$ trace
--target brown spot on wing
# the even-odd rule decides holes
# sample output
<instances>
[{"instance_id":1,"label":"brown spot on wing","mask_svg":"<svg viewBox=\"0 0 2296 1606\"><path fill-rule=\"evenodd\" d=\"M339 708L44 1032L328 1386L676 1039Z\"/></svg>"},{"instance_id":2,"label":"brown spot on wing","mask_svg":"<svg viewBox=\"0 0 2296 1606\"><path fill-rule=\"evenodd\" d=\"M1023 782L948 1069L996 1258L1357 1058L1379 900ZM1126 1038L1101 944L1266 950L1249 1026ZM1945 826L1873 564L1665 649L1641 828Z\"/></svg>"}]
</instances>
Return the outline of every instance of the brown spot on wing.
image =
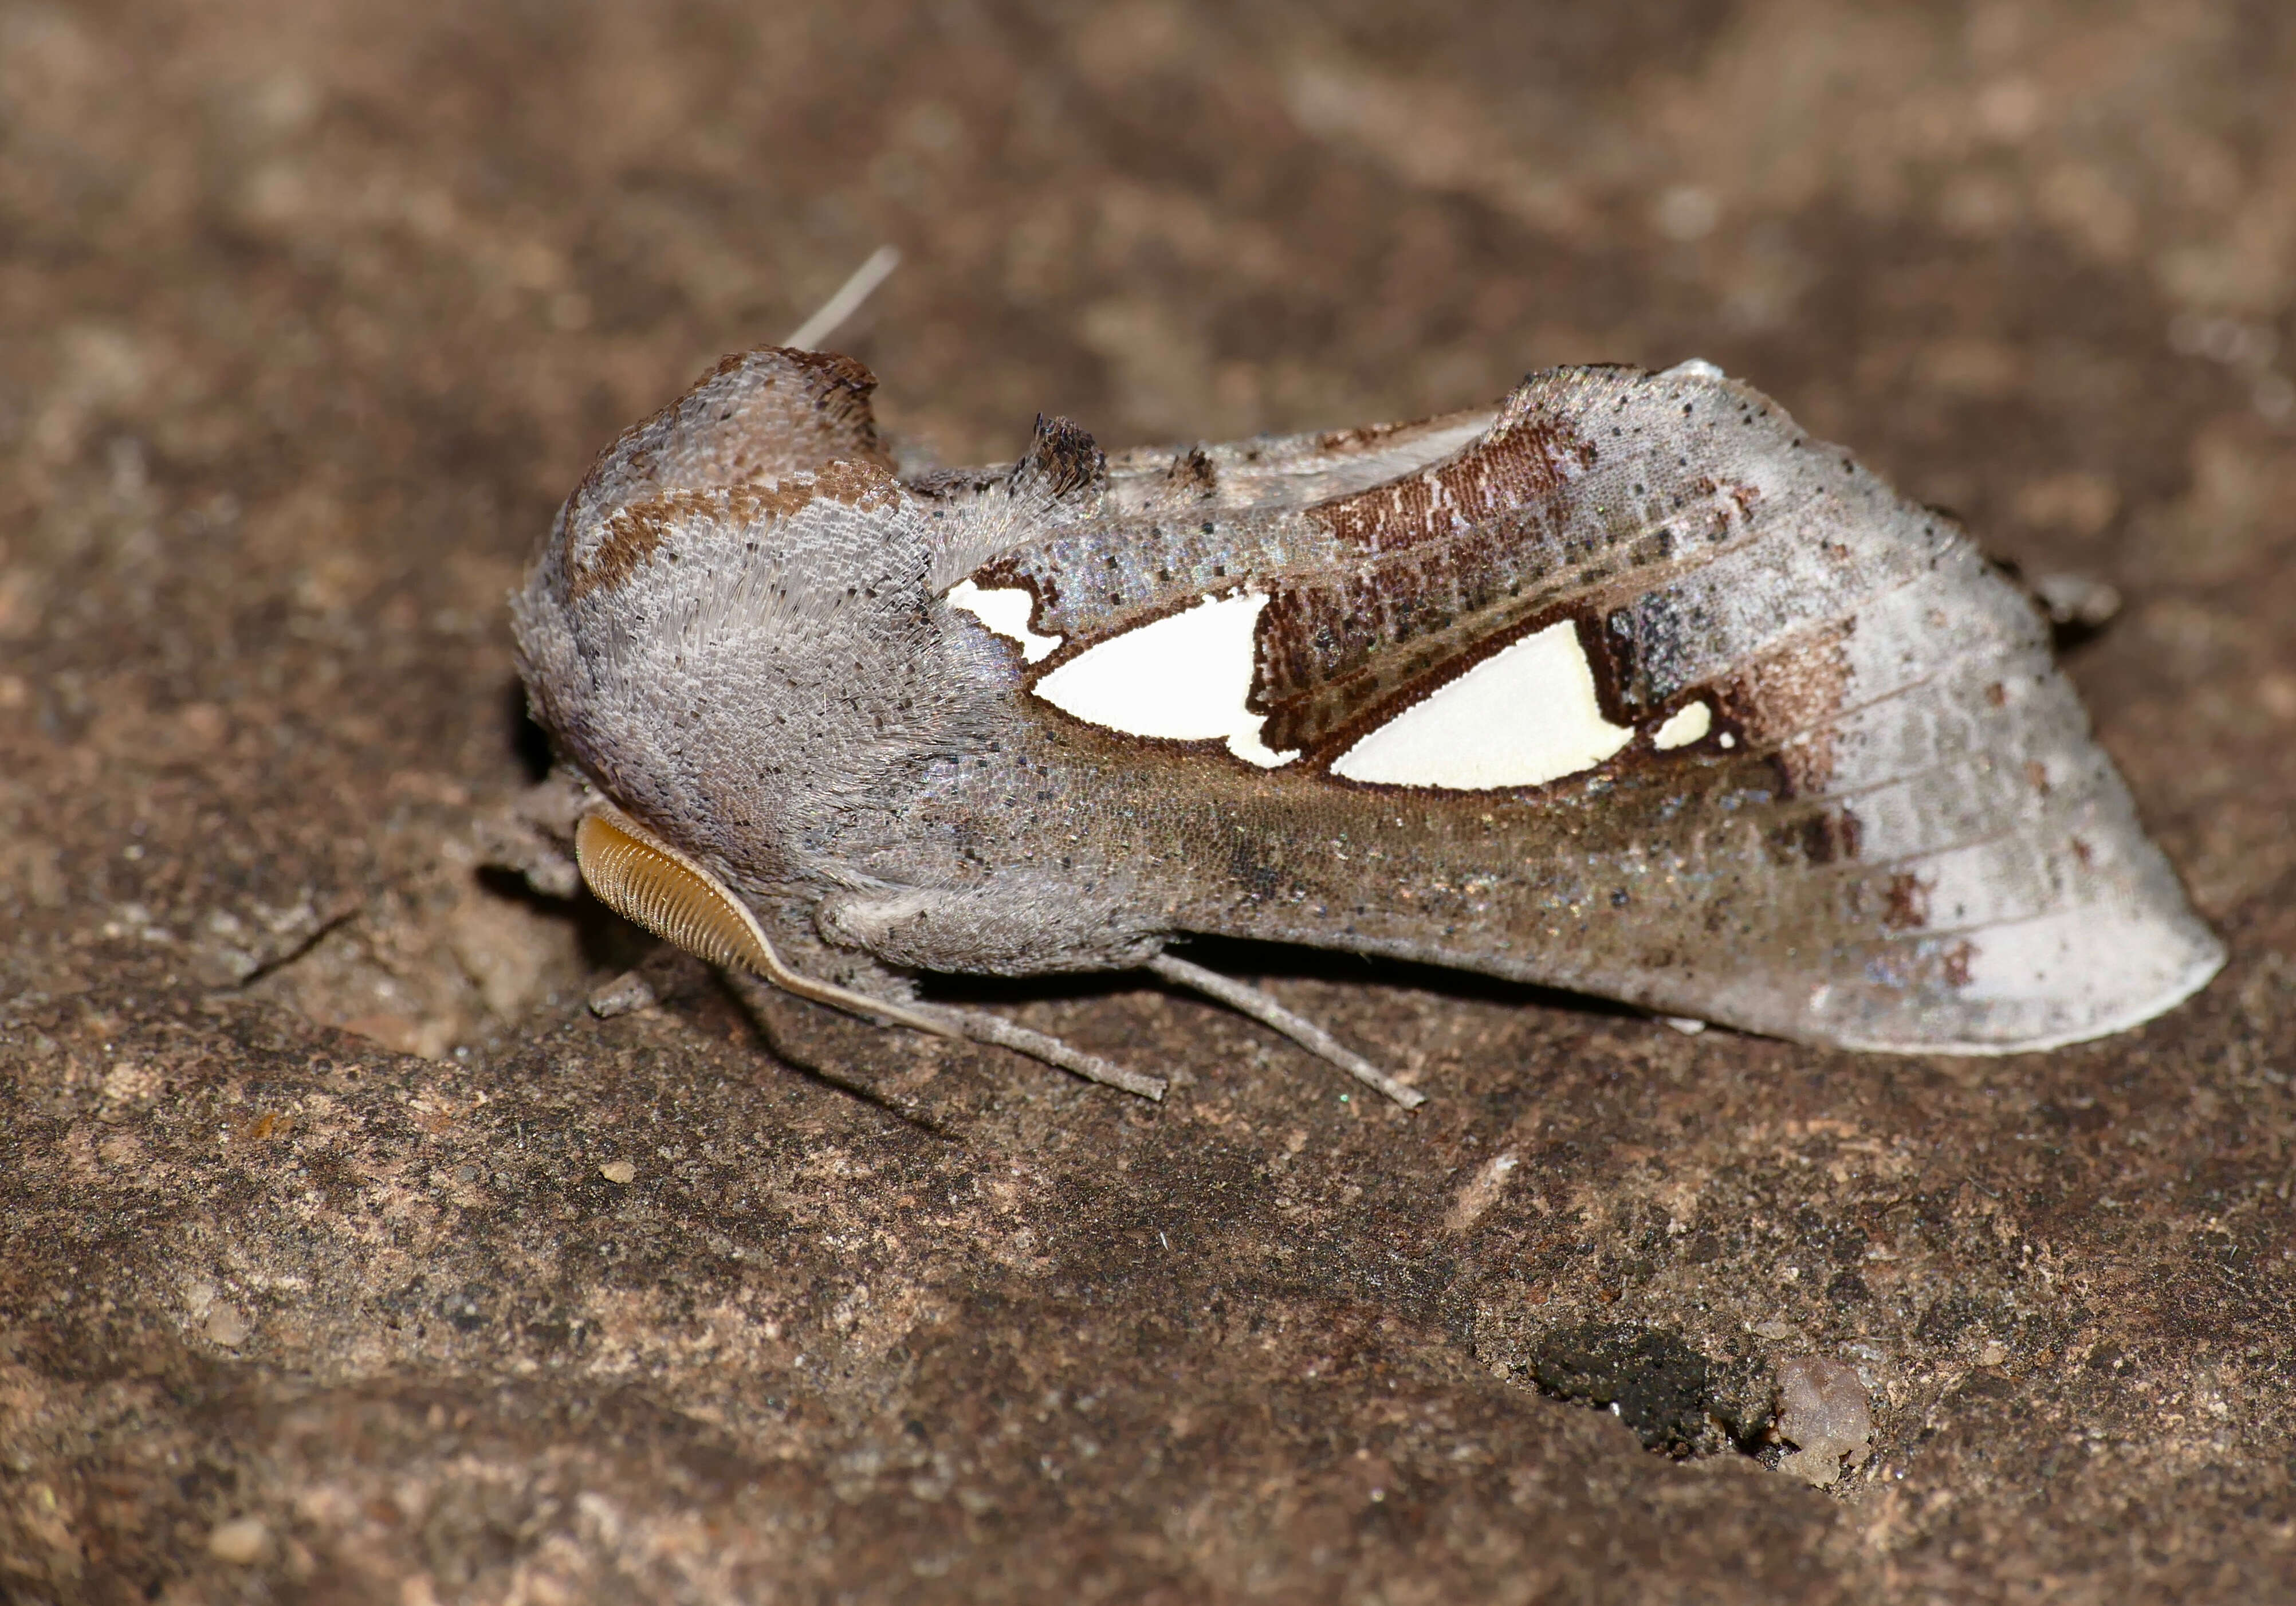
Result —
<instances>
[{"instance_id":1,"label":"brown spot on wing","mask_svg":"<svg viewBox=\"0 0 2296 1606\"><path fill-rule=\"evenodd\" d=\"M1882 915L1882 924L1890 930L1906 930L1920 929L1929 924L1931 884L1911 873L1900 873L1890 877L1885 889L1885 906Z\"/></svg>"},{"instance_id":2,"label":"brown spot on wing","mask_svg":"<svg viewBox=\"0 0 2296 1606\"><path fill-rule=\"evenodd\" d=\"M1863 826L1855 815L1839 807L1823 809L1806 817L1793 832L1793 846L1806 863L1815 865L1824 865L1857 858L1861 848Z\"/></svg>"},{"instance_id":3,"label":"brown spot on wing","mask_svg":"<svg viewBox=\"0 0 2296 1606\"><path fill-rule=\"evenodd\" d=\"M1386 554L1374 563L1297 578L1275 585L1259 626L1259 659L1251 709L1269 715L1261 740L1282 748L1308 746L1352 725L1399 692L1514 639L1529 623L1601 607L1607 588L1666 559L1668 537L1662 529L1637 534L1610 546L1571 543L1577 529L1548 510L1521 510L1451 538ZM1587 652L1608 716L1632 724L1617 704L1615 676L1598 635Z\"/></svg>"},{"instance_id":4,"label":"brown spot on wing","mask_svg":"<svg viewBox=\"0 0 2296 1606\"><path fill-rule=\"evenodd\" d=\"M1762 498L1761 488L1743 480L1710 481L1711 488L1710 495L1726 498L1736 510L1739 524L1751 520ZM1828 553L1839 560L1846 558L1849 550L1843 543L1829 542L1824 545Z\"/></svg>"},{"instance_id":5,"label":"brown spot on wing","mask_svg":"<svg viewBox=\"0 0 2296 1606\"><path fill-rule=\"evenodd\" d=\"M1851 674L1845 644L1854 627L1850 620L1832 621L1743 666L1718 687L1718 699L1726 716L1738 725L1756 746L1775 749L1791 795L1806 795L1824 789L1834 769L1834 735L1831 725L1842 709Z\"/></svg>"},{"instance_id":6,"label":"brown spot on wing","mask_svg":"<svg viewBox=\"0 0 2296 1606\"><path fill-rule=\"evenodd\" d=\"M1258 628L1259 658L1250 707L1269 716L1261 739L1287 748L1310 745L1359 722L1401 691L1486 649L1496 637L1565 600L1562 591L1590 588L1633 567L1663 559L1669 537L1663 532L1620 539L1605 520L1587 520L1570 505L1566 487L1596 463L1597 450L1573 417L1557 410L1548 387L1526 381L1481 437L1445 460L1378 486L1323 501L1302 510L1308 521L1361 558L1275 583ZM1376 450L1374 431L1342 431L1320 441L1327 450Z\"/></svg>"},{"instance_id":7,"label":"brown spot on wing","mask_svg":"<svg viewBox=\"0 0 2296 1606\"><path fill-rule=\"evenodd\" d=\"M1964 939L1956 943L1940 956L1942 977L1947 985L1956 989L1968 987L1972 979L1972 962L1976 955L1976 949L1970 941Z\"/></svg>"}]
</instances>

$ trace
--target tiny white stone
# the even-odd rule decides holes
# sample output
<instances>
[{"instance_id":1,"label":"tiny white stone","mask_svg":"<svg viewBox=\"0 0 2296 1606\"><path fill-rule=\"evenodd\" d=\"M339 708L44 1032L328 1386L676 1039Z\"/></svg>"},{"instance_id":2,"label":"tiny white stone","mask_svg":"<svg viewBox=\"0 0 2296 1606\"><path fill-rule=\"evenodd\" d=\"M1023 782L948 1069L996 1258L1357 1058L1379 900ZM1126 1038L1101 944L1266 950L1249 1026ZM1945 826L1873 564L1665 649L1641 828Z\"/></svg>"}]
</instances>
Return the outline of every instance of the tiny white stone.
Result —
<instances>
[{"instance_id":1,"label":"tiny white stone","mask_svg":"<svg viewBox=\"0 0 2296 1606\"><path fill-rule=\"evenodd\" d=\"M1718 746L1725 750L1734 749L1736 744L1736 738L1730 733L1725 732L1717 738Z\"/></svg>"},{"instance_id":2,"label":"tiny white stone","mask_svg":"<svg viewBox=\"0 0 2296 1606\"><path fill-rule=\"evenodd\" d=\"M1666 1026L1684 1035L1690 1036L1699 1035L1707 1028L1708 1021L1696 1018L1662 1015L1658 1018Z\"/></svg>"},{"instance_id":3,"label":"tiny white stone","mask_svg":"<svg viewBox=\"0 0 2296 1606\"><path fill-rule=\"evenodd\" d=\"M205 1330L209 1340L221 1348L236 1348L244 1344L250 1334L250 1326L245 1315L233 1305L218 1300L213 1304L207 1315Z\"/></svg>"},{"instance_id":4,"label":"tiny white stone","mask_svg":"<svg viewBox=\"0 0 2296 1606\"><path fill-rule=\"evenodd\" d=\"M1298 758L1298 751L1275 752L1259 742L1264 718L1246 707L1254 673L1254 628L1267 599L1264 594L1246 593L1204 601L1096 644L1037 681L1035 694L1076 718L1128 734L1175 741L1222 740L1234 757L1261 767L1276 768Z\"/></svg>"},{"instance_id":5,"label":"tiny white stone","mask_svg":"<svg viewBox=\"0 0 2296 1606\"><path fill-rule=\"evenodd\" d=\"M1715 229L1722 215L1719 200L1710 189L1693 184L1677 184L1660 193L1652 210L1652 221L1660 232L1670 240L1685 244L1704 238Z\"/></svg>"},{"instance_id":6,"label":"tiny white stone","mask_svg":"<svg viewBox=\"0 0 2296 1606\"><path fill-rule=\"evenodd\" d=\"M1704 738L1712 727L1711 706L1702 700L1684 707L1661 724L1652 735L1652 746L1659 750L1667 750L1692 744Z\"/></svg>"},{"instance_id":7,"label":"tiny white stone","mask_svg":"<svg viewBox=\"0 0 2296 1606\"><path fill-rule=\"evenodd\" d=\"M1635 733L1603 719L1591 669L1573 624L1567 619L1508 646L1364 737L1332 764L1332 774L1361 783L1472 790L1536 785L1594 766L1620 750Z\"/></svg>"},{"instance_id":8,"label":"tiny white stone","mask_svg":"<svg viewBox=\"0 0 2296 1606\"><path fill-rule=\"evenodd\" d=\"M1724 370L1706 359L1693 357L1677 364L1664 373L1661 377L1695 378L1718 380L1725 377Z\"/></svg>"},{"instance_id":9,"label":"tiny white stone","mask_svg":"<svg viewBox=\"0 0 2296 1606\"><path fill-rule=\"evenodd\" d=\"M226 1520L212 1528L208 1544L209 1554L218 1561L235 1566L251 1566L262 1561L269 1552L271 1540L267 1525L258 1519L244 1517Z\"/></svg>"},{"instance_id":10,"label":"tiny white stone","mask_svg":"<svg viewBox=\"0 0 2296 1606\"><path fill-rule=\"evenodd\" d=\"M981 589L968 578L952 586L945 595L948 605L972 613L986 627L1020 644L1025 662L1037 663L1059 649L1064 637L1038 635L1029 627L1035 601L1025 588Z\"/></svg>"}]
</instances>

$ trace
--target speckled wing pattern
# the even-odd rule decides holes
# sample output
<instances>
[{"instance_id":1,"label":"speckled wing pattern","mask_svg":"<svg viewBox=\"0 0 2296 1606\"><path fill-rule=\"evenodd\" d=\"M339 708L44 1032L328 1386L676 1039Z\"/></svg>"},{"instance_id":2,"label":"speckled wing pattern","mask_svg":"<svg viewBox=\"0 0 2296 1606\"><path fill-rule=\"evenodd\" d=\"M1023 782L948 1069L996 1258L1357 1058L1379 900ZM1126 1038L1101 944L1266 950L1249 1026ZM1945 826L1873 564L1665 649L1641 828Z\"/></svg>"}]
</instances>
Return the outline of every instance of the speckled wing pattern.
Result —
<instances>
[{"instance_id":1,"label":"speckled wing pattern","mask_svg":"<svg viewBox=\"0 0 2296 1606\"><path fill-rule=\"evenodd\" d=\"M1356 864L1349 887L1316 886L1313 919L1286 918L1258 898L1213 924L1225 932L1331 942L1330 910L1347 946L1611 992L1700 1016L1860 1047L1980 1051L2048 1046L2131 1025L2186 996L2221 963L2052 660L2044 622L1948 517L1906 504L1839 449L1808 441L1775 404L1696 364L1660 375L1609 368L1538 374L1470 430L1419 430L1431 457L1367 485L1347 483L1346 463L1377 442L1395 469L1396 440L1339 437L1174 455L1164 479L1202 488L1193 502L1142 496L1145 463L1116 464L1100 520L1004 553L974 578L1033 597L1032 629L1064 643L1040 675L1172 608L1240 586L1260 590L1250 700L1265 749L1302 752L1295 770L1332 794L1304 807L1296 829ZM1327 772L1349 742L1502 649L1560 622L1578 633L1609 722L1638 733L1609 761L1538 787L1495 791L1394 787L1390 807ZM1706 704L1696 739L1663 751L1650 740L1675 712ZM1228 496L1203 468L1242 459L1251 484Z\"/></svg>"},{"instance_id":2,"label":"speckled wing pattern","mask_svg":"<svg viewBox=\"0 0 2296 1606\"><path fill-rule=\"evenodd\" d=\"M1283 940L1454 965L1808 1041L1898 1051L2009 1052L2098 1037L2158 1014L2202 985L2222 963L2053 661L2044 621L1952 520L1900 499L1838 448L1808 440L1776 405L1709 367L1565 369L1532 375L1496 409L1396 426L1103 455L1080 429L1054 419L1013 465L891 479L865 423L866 375L764 351L731 365L611 451L578 494L517 603L522 656L537 708L590 783L742 890L767 923L878 965L890 986L915 970L1032 971L1125 966L1192 932ZM721 430L770 445L732 471Z\"/></svg>"}]
</instances>

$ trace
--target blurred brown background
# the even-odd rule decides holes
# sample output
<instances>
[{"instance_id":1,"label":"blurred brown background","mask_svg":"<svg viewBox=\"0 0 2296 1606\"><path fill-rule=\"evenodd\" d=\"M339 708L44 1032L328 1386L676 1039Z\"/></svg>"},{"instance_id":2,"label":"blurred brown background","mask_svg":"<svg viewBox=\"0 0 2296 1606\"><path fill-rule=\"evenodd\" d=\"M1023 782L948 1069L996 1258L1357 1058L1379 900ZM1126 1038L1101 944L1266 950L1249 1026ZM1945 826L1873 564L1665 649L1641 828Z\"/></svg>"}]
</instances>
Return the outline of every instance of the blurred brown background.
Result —
<instances>
[{"instance_id":1,"label":"blurred brown background","mask_svg":"<svg viewBox=\"0 0 2296 1606\"><path fill-rule=\"evenodd\" d=\"M0 1597L45 1602L983 1599L2254 1601L2296 1592L2290 1137L2296 1129L2296 11L2267 0L1463 4L401 4L150 0L0 6ZM1401 1067L1433 1096L1415 1117L1343 1101L1332 1076L1241 1020L1130 982L994 995L1022 1019L1192 1082L1151 1110L1018 1060L783 1009L752 1024L702 971L482 873L473 833L531 778L501 602L556 503L602 444L726 351L783 336L882 243L905 264L837 340L882 375L881 415L910 453L955 463L1013 453L1038 411L1070 414L1111 446L1367 422L1481 403L1548 363L1714 359L2024 566L2105 579L2128 606L2070 661L2109 746L2234 961L2193 1005L2112 1043L1997 1062L1871 1060L1707 1033L1440 975L1250 955L1280 994ZM1873 1433L1806 1478L1774 1406L1816 1360L1854 1369ZM601 1023L584 993L637 957L663 1004Z\"/></svg>"}]
</instances>

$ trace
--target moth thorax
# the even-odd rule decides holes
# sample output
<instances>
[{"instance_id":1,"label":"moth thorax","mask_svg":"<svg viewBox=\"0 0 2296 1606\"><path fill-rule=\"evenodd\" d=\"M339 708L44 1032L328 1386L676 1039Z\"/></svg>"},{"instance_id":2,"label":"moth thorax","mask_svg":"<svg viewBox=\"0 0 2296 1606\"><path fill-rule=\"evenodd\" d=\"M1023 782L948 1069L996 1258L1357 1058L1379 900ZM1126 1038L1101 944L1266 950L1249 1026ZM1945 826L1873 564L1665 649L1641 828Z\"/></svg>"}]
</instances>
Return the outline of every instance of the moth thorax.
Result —
<instances>
[{"instance_id":1,"label":"moth thorax","mask_svg":"<svg viewBox=\"0 0 2296 1606\"><path fill-rule=\"evenodd\" d=\"M719 887L670 850L595 814L582 819L576 832L576 856L583 879L601 902L664 940L717 966L770 976L779 968L753 931L750 920Z\"/></svg>"}]
</instances>

